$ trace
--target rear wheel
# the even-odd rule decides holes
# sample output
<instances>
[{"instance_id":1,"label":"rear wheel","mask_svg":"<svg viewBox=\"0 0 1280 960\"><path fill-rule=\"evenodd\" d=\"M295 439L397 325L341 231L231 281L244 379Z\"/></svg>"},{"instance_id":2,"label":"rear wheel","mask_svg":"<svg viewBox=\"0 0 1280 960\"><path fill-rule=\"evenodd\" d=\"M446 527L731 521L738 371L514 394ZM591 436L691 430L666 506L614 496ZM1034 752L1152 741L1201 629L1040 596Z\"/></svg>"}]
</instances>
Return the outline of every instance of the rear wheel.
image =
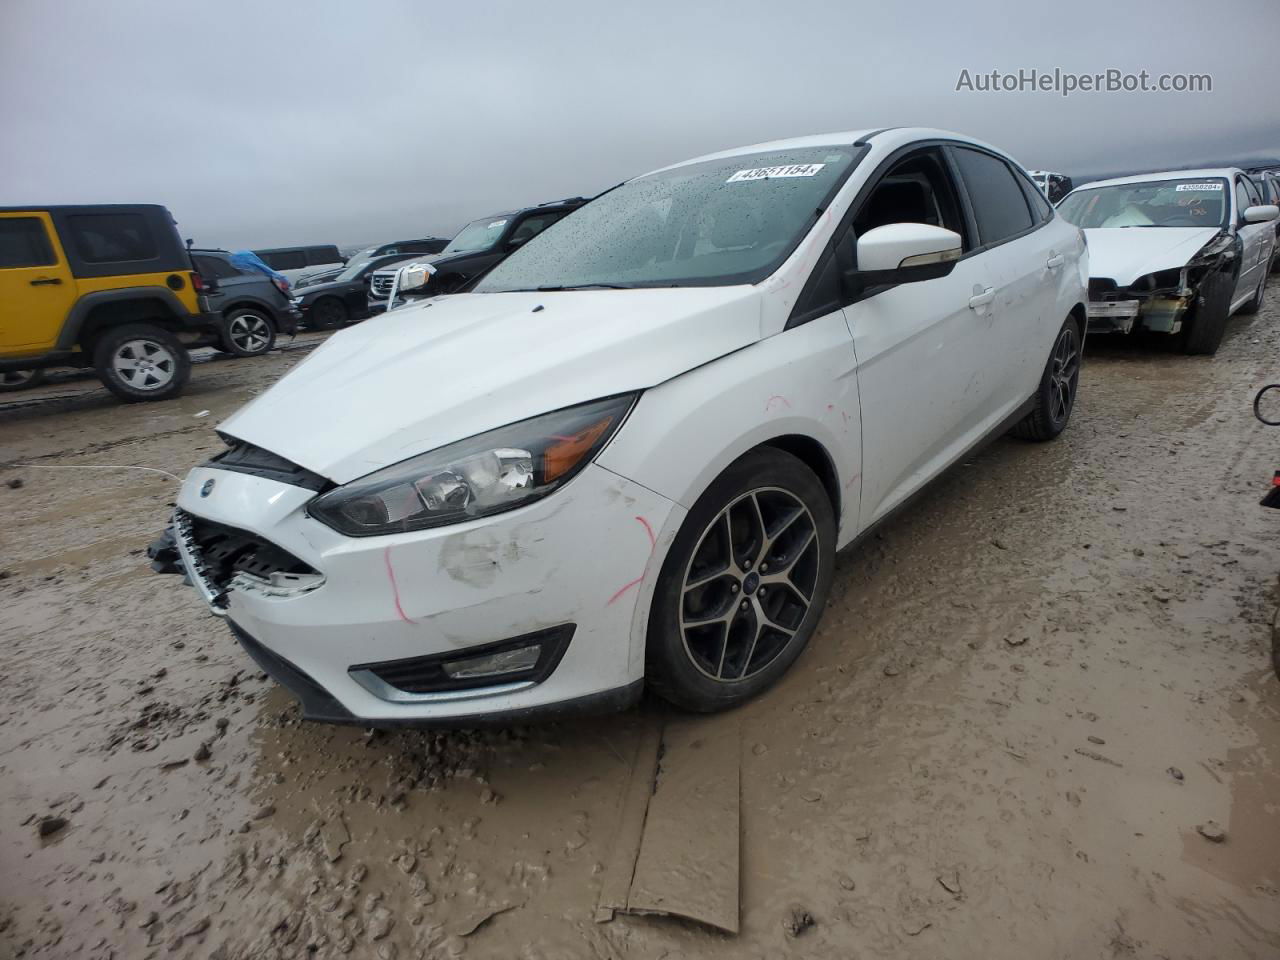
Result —
<instances>
[{"instance_id":1,"label":"rear wheel","mask_svg":"<svg viewBox=\"0 0 1280 960\"><path fill-rule=\"evenodd\" d=\"M697 501L684 522L663 565L650 616L646 657L646 681L656 694L678 706L695 712L712 712L733 707L766 689L782 676L804 649L821 616L832 580L836 526L832 506L819 479L804 463L782 451L763 448L746 454L728 468Z\"/></svg>"},{"instance_id":2,"label":"rear wheel","mask_svg":"<svg viewBox=\"0 0 1280 960\"><path fill-rule=\"evenodd\" d=\"M1229 314L1231 297L1234 287L1234 274L1224 271L1215 271L1203 280L1189 319L1185 321L1182 336L1182 349L1185 354L1211 355L1215 354L1224 335Z\"/></svg>"},{"instance_id":3,"label":"rear wheel","mask_svg":"<svg viewBox=\"0 0 1280 960\"><path fill-rule=\"evenodd\" d=\"M31 388L44 382L46 378L45 370L40 369L24 370L0 372L0 392L11 392Z\"/></svg>"},{"instance_id":4,"label":"rear wheel","mask_svg":"<svg viewBox=\"0 0 1280 960\"><path fill-rule=\"evenodd\" d=\"M308 315L308 325L314 330L328 330L337 328L346 324L348 320L348 311L346 305L340 300L334 297L325 297L313 303Z\"/></svg>"},{"instance_id":5,"label":"rear wheel","mask_svg":"<svg viewBox=\"0 0 1280 960\"><path fill-rule=\"evenodd\" d=\"M1046 441L1054 439L1066 428L1077 398L1082 348L1079 326L1074 317L1068 317L1060 331L1045 367L1035 398L1035 406L1013 429L1012 434L1023 439L1035 441Z\"/></svg>"},{"instance_id":6,"label":"rear wheel","mask_svg":"<svg viewBox=\"0 0 1280 960\"><path fill-rule=\"evenodd\" d=\"M222 347L227 352L240 357L260 356L270 351L274 345L276 337L275 325L270 317L263 311L245 308L233 311L225 317L221 334Z\"/></svg>"},{"instance_id":7,"label":"rear wheel","mask_svg":"<svg viewBox=\"0 0 1280 960\"><path fill-rule=\"evenodd\" d=\"M148 324L130 324L109 329L98 338L93 349L95 370L106 388L127 403L169 399L179 394L189 378L191 368L189 355L177 338L162 328Z\"/></svg>"}]
</instances>

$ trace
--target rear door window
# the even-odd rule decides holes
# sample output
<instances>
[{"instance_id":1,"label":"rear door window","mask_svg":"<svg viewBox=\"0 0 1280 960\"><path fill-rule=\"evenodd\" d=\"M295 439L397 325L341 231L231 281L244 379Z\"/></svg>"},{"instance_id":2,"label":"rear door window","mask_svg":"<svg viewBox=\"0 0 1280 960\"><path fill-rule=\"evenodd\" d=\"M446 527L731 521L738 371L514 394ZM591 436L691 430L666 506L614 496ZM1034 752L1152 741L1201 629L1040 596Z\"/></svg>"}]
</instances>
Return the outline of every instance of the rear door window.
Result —
<instances>
[{"instance_id":1,"label":"rear door window","mask_svg":"<svg viewBox=\"0 0 1280 960\"><path fill-rule=\"evenodd\" d=\"M967 189L977 223L981 245L988 246L1000 242L1032 228L1033 222L1026 196L1008 165L995 156L965 147L954 147L954 156Z\"/></svg>"},{"instance_id":2,"label":"rear door window","mask_svg":"<svg viewBox=\"0 0 1280 960\"><path fill-rule=\"evenodd\" d=\"M192 254L192 260L198 272L204 276L219 279L231 279L244 275L227 261L219 257L206 255Z\"/></svg>"},{"instance_id":3,"label":"rear door window","mask_svg":"<svg viewBox=\"0 0 1280 960\"><path fill-rule=\"evenodd\" d=\"M0 269L56 265L56 260L43 223L38 217L0 217Z\"/></svg>"},{"instance_id":4,"label":"rear door window","mask_svg":"<svg viewBox=\"0 0 1280 960\"><path fill-rule=\"evenodd\" d=\"M75 214L67 217L77 254L87 263L108 263L153 260L157 255L156 242L144 218L136 213L105 213L101 214Z\"/></svg>"}]
</instances>

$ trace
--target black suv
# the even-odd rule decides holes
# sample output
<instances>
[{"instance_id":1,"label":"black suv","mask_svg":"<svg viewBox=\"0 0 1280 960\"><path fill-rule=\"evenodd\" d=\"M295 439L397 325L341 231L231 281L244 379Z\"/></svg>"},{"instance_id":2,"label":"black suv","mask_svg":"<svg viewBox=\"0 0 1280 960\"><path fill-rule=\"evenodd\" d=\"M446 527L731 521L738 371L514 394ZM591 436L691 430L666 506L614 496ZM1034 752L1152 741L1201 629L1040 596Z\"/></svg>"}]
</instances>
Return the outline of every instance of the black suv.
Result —
<instances>
[{"instance_id":1,"label":"black suv","mask_svg":"<svg viewBox=\"0 0 1280 960\"><path fill-rule=\"evenodd\" d=\"M222 315L218 331L219 347L225 352L238 356L258 356L272 349L278 332L295 334L302 314L270 276L255 270L242 270L232 262L230 253L224 250L192 249L190 253L192 263L204 281L209 307Z\"/></svg>"},{"instance_id":2,"label":"black suv","mask_svg":"<svg viewBox=\"0 0 1280 960\"><path fill-rule=\"evenodd\" d=\"M517 248L560 219L587 202L586 198L576 197L509 212L495 214L472 222L462 228L439 254L417 258L412 262L429 264L435 269L425 287L405 292L407 300L456 292L498 263ZM369 313L377 313L387 309L387 298L395 281L396 273L403 265L373 271L369 292Z\"/></svg>"},{"instance_id":3,"label":"black suv","mask_svg":"<svg viewBox=\"0 0 1280 960\"><path fill-rule=\"evenodd\" d=\"M326 330L342 326L351 321L365 318L368 314L368 290L371 276L377 269L410 262L415 259L412 252L395 252L367 257L363 251L351 257L346 266L332 279L295 288L293 302L301 311L305 325L312 330Z\"/></svg>"}]
</instances>

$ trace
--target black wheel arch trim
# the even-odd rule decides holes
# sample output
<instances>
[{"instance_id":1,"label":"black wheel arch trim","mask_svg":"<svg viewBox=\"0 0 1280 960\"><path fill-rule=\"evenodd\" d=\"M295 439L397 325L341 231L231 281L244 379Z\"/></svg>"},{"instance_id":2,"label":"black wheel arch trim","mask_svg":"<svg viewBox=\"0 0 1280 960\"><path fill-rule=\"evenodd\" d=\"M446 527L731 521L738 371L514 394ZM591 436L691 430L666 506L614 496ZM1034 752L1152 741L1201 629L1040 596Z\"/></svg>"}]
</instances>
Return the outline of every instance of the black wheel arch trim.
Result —
<instances>
[{"instance_id":1,"label":"black wheel arch trim","mask_svg":"<svg viewBox=\"0 0 1280 960\"><path fill-rule=\"evenodd\" d=\"M174 292L166 287L146 286L97 291L86 294L78 299L69 311L58 337L55 351L69 351L79 342L82 330L90 314L95 308L107 304L147 300L161 301L169 314L167 318L201 325L201 315L191 313ZM145 322L144 318L135 322Z\"/></svg>"}]
</instances>

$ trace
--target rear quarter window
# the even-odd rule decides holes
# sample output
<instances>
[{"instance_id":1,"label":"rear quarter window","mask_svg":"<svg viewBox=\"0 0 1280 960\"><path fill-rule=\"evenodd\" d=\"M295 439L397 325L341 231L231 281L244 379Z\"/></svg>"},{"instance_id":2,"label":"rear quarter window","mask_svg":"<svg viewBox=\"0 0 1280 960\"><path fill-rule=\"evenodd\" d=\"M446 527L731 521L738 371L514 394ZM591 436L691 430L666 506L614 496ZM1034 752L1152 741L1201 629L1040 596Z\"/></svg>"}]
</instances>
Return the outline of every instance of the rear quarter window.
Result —
<instances>
[{"instance_id":1,"label":"rear quarter window","mask_svg":"<svg viewBox=\"0 0 1280 960\"><path fill-rule=\"evenodd\" d=\"M997 243L1031 228L1033 223L1027 197L1007 163L992 155L968 148L956 147L953 152L972 204L982 246Z\"/></svg>"},{"instance_id":2,"label":"rear quarter window","mask_svg":"<svg viewBox=\"0 0 1280 960\"><path fill-rule=\"evenodd\" d=\"M144 217L135 213L105 213L101 214L75 214L68 217L73 243L80 258L87 263L106 263L154 260L157 256L156 241Z\"/></svg>"},{"instance_id":3,"label":"rear quarter window","mask_svg":"<svg viewBox=\"0 0 1280 960\"><path fill-rule=\"evenodd\" d=\"M55 265L56 261L43 222L35 217L0 218L0 269Z\"/></svg>"}]
</instances>

